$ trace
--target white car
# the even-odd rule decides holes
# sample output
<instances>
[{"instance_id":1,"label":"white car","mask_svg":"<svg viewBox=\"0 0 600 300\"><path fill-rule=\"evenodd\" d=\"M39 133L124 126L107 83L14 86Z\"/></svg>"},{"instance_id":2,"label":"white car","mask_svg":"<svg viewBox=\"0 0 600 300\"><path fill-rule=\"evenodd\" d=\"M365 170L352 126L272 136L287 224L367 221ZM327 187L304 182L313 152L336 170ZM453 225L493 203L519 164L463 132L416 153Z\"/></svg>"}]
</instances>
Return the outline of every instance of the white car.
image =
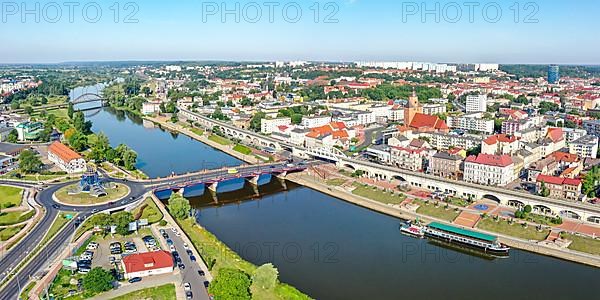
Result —
<instances>
[{"instance_id":1,"label":"white car","mask_svg":"<svg viewBox=\"0 0 600 300\"><path fill-rule=\"evenodd\" d=\"M190 249L187 243L184 243L183 246L185 250L189 250Z\"/></svg>"},{"instance_id":2,"label":"white car","mask_svg":"<svg viewBox=\"0 0 600 300\"><path fill-rule=\"evenodd\" d=\"M94 242L90 242L87 246L86 249L89 250L96 250L98 247L98 243Z\"/></svg>"},{"instance_id":3,"label":"white car","mask_svg":"<svg viewBox=\"0 0 600 300\"><path fill-rule=\"evenodd\" d=\"M191 287L190 283L186 282L185 284L184 282L184 291L191 291Z\"/></svg>"},{"instance_id":4,"label":"white car","mask_svg":"<svg viewBox=\"0 0 600 300\"><path fill-rule=\"evenodd\" d=\"M170 250L171 252L175 252L176 250L175 246L174 245L170 245Z\"/></svg>"}]
</instances>

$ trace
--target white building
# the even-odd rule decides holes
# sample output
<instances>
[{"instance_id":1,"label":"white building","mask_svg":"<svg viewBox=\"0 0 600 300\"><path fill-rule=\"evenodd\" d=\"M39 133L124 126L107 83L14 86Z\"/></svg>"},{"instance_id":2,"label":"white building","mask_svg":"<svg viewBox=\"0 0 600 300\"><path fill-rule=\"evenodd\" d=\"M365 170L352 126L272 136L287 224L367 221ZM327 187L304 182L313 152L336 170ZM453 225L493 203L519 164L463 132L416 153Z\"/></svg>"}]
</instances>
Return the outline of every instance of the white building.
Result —
<instances>
[{"instance_id":1,"label":"white building","mask_svg":"<svg viewBox=\"0 0 600 300\"><path fill-rule=\"evenodd\" d=\"M595 136L589 135L585 135L587 136L582 137L577 140L573 141L569 143L569 152L572 154L576 154L580 157L587 158L596 158L598 153L598 148L599 138Z\"/></svg>"},{"instance_id":2,"label":"white building","mask_svg":"<svg viewBox=\"0 0 600 300\"><path fill-rule=\"evenodd\" d=\"M489 64L475 64L475 71L486 72L494 71L498 71L499 69L499 64L491 64L487 63Z\"/></svg>"},{"instance_id":3,"label":"white building","mask_svg":"<svg viewBox=\"0 0 600 300\"><path fill-rule=\"evenodd\" d=\"M52 162L56 164L59 168L66 172L70 174L75 173L83 173L86 169L86 163L82 156L65 145L59 142L55 142L48 147L48 159Z\"/></svg>"},{"instance_id":4,"label":"white building","mask_svg":"<svg viewBox=\"0 0 600 300\"><path fill-rule=\"evenodd\" d=\"M463 180L469 182L487 185L504 186L516 179L516 176L514 170L514 163L511 157L507 155L496 155L480 154L477 156L471 156L465 159Z\"/></svg>"},{"instance_id":5,"label":"white building","mask_svg":"<svg viewBox=\"0 0 600 300\"><path fill-rule=\"evenodd\" d=\"M423 113L429 115L443 114L446 113L446 105L442 104L427 104L423 105Z\"/></svg>"},{"instance_id":6,"label":"white building","mask_svg":"<svg viewBox=\"0 0 600 300\"><path fill-rule=\"evenodd\" d=\"M486 112L487 110L487 95L469 95L466 99L466 111L467 113L480 112Z\"/></svg>"},{"instance_id":7,"label":"white building","mask_svg":"<svg viewBox=\"0 0 600 300\"><path fill-rule=\"evenodd\" d=\"M323 126L329 124L332 120L333 119L329 116L317 116L313 117L305 117L302 119L301 126L305 128L313 128Z\"/></svg>"},{"instance_id":8,"label":"white building","mask_svg":"<svg viewBox=\"0 0 600 300\"><path fill-rule=\"evenodd\" d=\"M447 125L451 128L455 129L459 129L469 131L475 131L488 134L492 134L494 131L494 120L484 119L481 113L475 113L473 114L465 115L457 117L451 116L447 117Z\"/></svg>"},{"instance_id":9,"label":"white building","mask_svg":"<svg viewBox=\"0 0 600 300\"><path fill-rule=\"evenodd\" d=\"M155 114L156 113L160 112L160 101L154 101L152 102L144 102L142 105L142 114L147 115Z\"/></svg>"},{"instance_id":10,"label":"white building","mask_svg":"<svg viewBox=\"0 0 600 300\"><path fill-rule=\"evenodd\" d=\"M283 117L285 118L266 119L262 119L261 122L261 132L265 134L269 134L277 130L277 127L282 126L290 126L291 124L291 118L287 117Z\"/></svg>"}]
</instances>

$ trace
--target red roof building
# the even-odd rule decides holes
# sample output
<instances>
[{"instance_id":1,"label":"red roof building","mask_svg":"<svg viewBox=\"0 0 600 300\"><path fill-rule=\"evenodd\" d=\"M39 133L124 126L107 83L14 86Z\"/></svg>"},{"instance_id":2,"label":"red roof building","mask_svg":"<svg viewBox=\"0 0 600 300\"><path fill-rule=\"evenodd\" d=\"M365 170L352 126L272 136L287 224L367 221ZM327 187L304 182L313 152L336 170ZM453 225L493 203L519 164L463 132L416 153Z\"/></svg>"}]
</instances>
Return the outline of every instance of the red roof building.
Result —
<instances>
[{"instance_id":1,"label":"red roof building","mask_svg":"<svg viewBox=\"0 0 600 300\"><path fill-rule=\"evenodd\" d=\"M173 258L169 252L162 250L160 251L141 253L129 255L124 257L121 262L122 266L125 271L125 277L128 279L136 277L144 277L154 275L169 273L173 271L174 265Z\"/></svg>"},{"instance_id":2,"label":"red roof building","mask_svg":"<svg viewBox=\"0 0 600 300\"><path fill-rule=\"evenodd\" d=\"M578 201L583 198L581 193L582 185L582 179L564 178L554 176L544 175L539 175L536 180L537 184L536 186L538 194L543 194L547 192L549 197L559 199L565 199L573 201Z\"/></svg>"}]
</instances>

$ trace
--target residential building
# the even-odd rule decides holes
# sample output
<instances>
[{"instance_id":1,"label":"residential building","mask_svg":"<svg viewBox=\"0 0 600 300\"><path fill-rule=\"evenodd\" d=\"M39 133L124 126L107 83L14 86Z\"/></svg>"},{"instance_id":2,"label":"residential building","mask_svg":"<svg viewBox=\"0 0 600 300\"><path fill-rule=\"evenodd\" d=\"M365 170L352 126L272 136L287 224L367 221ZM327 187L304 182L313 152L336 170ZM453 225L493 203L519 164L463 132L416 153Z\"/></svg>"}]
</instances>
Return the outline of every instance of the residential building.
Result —
<instances>
[{"instance_id":1,"label":"residential building","mask_svg":"<svg viewBox=\"0 0 600 300\"><path fill-rule=\"evenodd\" d=\"M145 277L155 275L165 274L173 272L174 264L172 254L166 251L162 250L160 251L140 253L124 256L121 261L121 265L126 279L129 279L137 277Z\"/></svg>"},{"instance_id":2,"label":"residential building","mask_svg":"<svg viewBox=\"0 0 600 300\"><path fill-rule=\"evenodd\" d=\"M459 155L455 154L451 154L445 151L440 151L442 152L438 152L431 157L428 168L430 174L441 177L446 178L457 180L462 177L462 171L463 157Z\"/></svg>"},{"instance_id":3,"label":"residential building","mask_svg":"<svg viewBox=\"0 0 600 300\"><path fill-rule=\"evenodd\" d=\"M538 175L536 182L536 191L541 194L544 187L548 189L549 193L548 197L557 199L575 201L579 201L583 199L581 191L582 187L582 182L580 179L564 178L554 176L542 175Z\"/></svg>"},{"instance_id":4,"label":"residential building","mask_svg":"<svg viewBox=\"0 0 600 300\"><path fill-rule=\"evenodd\" d=\"M421 172L425 169L428 162L429 158L434 150L427 149L423 148L419 149L413 149L401 147L392 147L390 150L391 155L390 160L392 164L401 169L413 171L417 172Z\"/></svg>"},{"instance_id":5,"label":"residential building","mask_svg":"<svg viewBox=\"0 0 600 300\"><path fill-rule=\"evenodd\" d=\"M466 99L466 112L468 113L485 112L487 111L487 95L469 95Z\"/></svg>"},{"instance_id":6,"label":"residential building","mask_svg":"<svg viewBox=\"0 0 600 300\"><path fill-rule=\"evenodd\" d=\"M573 142L569 143L569 153L576 154L580 157L585 158L596 158L598 154L598 148L599 138L595 136L590 135L586 135Z\"/></svg>"},{"instance_id":7,"label":"residential building","mask_svg":"<svg viewBox=\"0 0 600 300\"><path fill-rule=\"evenodd\" d=\"M447 109L446 105L442 104L427 104L423 105L423 113L427 115L431 115L442 114L446 113Z\"/></svg>"},{"instance_id":8,"label":"residential building","mask_svg":"<svg viewBox=\"0 0 600 300\"><path fill-rule=\"evenodd\" d=\"M314 117L304 117L300 125L305 128L313 128L323 126L331 122L332 120L331 116L316 116Z\"/></svg>"},{"instance_id":9,"label":"residential building","mask_svg":"<svg viewBox=\"0 0 600 300\"><path fill-rule=\"evenodd\" d=\"M287 117L283 117L285 118L265 119L261 119L261 133L265 134L269 134L277 130L279 126L287 126L291 125L291 118Z\"/></svg>"},{"instance_id":10,"label":"residential building","mask_svg":"<svg viewBox=\"0 0 600 300\"><path fill-rule=\"evenodd\" d=\"M480 154L477 156L470 156L465 160L464 167L464 172L463 179L464 181L487 185L504 186L516 179L516 176L514 170L514 163L511 157L507 155L498 155Z\"/></svg>"},{"instance_id":11,"label":"residential building","mask_svg":"<svg viewBox=\"0 0 600 300\"><path fill-rule=\"evenodd\" d=\"M484 140L483 140L482 144L481 153L495 155L499 155L503 154L512 155L520 150L520 145L518 137L502 134L490 136Z\"/></svg>"},{"instance_id":12,"label":"residential building","mask_svg":"<svg viewBox=\"0 0 600 300\"><path fill-rule=\"evenodd\" d=\"M447 120L449 127L455 129L459 129L467 131L472 131L479 132L487 134L492 134L494 131L494 120L488 119L484 119L482 113L474 113L457 117L449 116Z\"/></svg>"},{"instance_id":13,"label":"residential building","mask_svg":"<svg viewBox=\"0 0 600 300\"><path fill-rule=\"evenodd\" d=\"M53 142L48 148L48 159L52 162L56 164L59 168L66 172L70 174L75 173L80 173L86 171L86 163L82 156L65 145L59 142Z\"/></svg>"},{"instance_id":14,"label":"residential building","mask_svg":"<svg viewBox=\"0 0 600 300\"><path fill-rule=\"evenodd\" d=\"M600 120L585 120L587 121L583 121L583 127L589 135L593 135L597 137L600 137Z\"/></svg>"},{"instance_id":15,"label":"residential building","mask_svg":"<svg viewBox=\"0 0 600 300\"><path fill-rule=\"evenodd\" d=\"M423 134L423 136L427 137L431 140L429 142L432 148L440 150L446 150L452 148L472 149L477 147L481 145L482 139L480 138L469 135L463 135L444 133L433 133L429 134Z\"/></svg>"}]
</instances>

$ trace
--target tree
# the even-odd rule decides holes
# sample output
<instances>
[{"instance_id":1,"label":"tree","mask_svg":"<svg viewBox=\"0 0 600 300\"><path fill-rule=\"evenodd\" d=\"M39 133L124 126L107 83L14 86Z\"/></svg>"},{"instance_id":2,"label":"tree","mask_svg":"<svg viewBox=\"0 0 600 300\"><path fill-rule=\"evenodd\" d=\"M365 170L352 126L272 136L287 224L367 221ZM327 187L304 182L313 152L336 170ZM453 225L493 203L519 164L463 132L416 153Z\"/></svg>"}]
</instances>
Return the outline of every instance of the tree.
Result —
<instances>
[{"instance_id":1,"label":"tree","mask_svg":"<svg viewBox=\"0 0 600 300\"><path fill-rule=\"evenodd\" d=\"M169 199L167 207L169 211L174 218L182 220L188 217L189 212L191 208L189 200L174 192Z\"/></svg>"},{"instance_id":2,"label":"tree","mask_svg":"<svg viewBox=\"0 0 600 300\"><path fill-rule=\"evenodd\" d=\"M252 284L257 286L263 289L270 290L274 288L277 282L278 276L278 270L271 263L264 264L256 269L252 277Z\"/></svg>"},{"instance_id":3,"label":"tree","mask_svg":"<svg viewBox=\"0 0 600 300\"><path fill-rule=\"evenodd\" d=\"M546 185L544 181L542 181L540 186L540 190L539 192L540 196L547 197L550 195L550 191Z\"/></svg>"},{"instance_id":4,"label":"tree","mask_svg":"<svg viewBox=\"0 0 600 300\"><path fill-rule=\"evenodd\" d=\"M76 131L68 140L69 144L74 150L78 151L82 151L86 149L87 147L87 143L88 141L86 136L80 132Z\"/></svg>"},{"instance_id":5,"label":"tree","mask_svg":"<svg viewBox=\"0 0 600 300\"><path fill-rule=\"evenodd\" d=\"M526 214L528 214L532 212L532 206L530 205L526 205L523 210Z\"/></svg>"},{"instance_id":6,"label":"tree","mask_svg":"<svg viewBox=\"0 0 600 300\"><path fill-rule=\"evenodd\" d=\"M16 129L14 129L10 131L8 136L7 137L7 141L10 143L17 143L18 141L18 133Z\"/></svg>"},{"instance_id":7,"label":"tree","mask_svg":"<svg viewBox=\"0 0 600 300\"><path fill-rule=\"evenodd\" d=\"M112 283L114 279L111 273L99 267L94 267L83 279L83 286L87 292L88 291L95 293L99 293L107 291L113 288Z\"/></svg>"},{"instance_id":8,"label":"tree","mask_svg":"<svg viewBox=\"0 0 600 300\"><path fill-rule=\"evenodd\" d=\"M36 173L40 171L43 165L38 155L37 155L31 150L23 150L19 156L19 166L20 170L24 173Z\"/></svg>"},{"instance_id":9,"label":"tree","mask_svg":"<svg viewBox=\"0 0 600 300\"><path fill-rule=\"evenodd\" d=\"M136 152L130 149L128 151L124 152L122 158L123 164L126 169L130 171L132 171L136 169L137 156Z\"/></svg>"},{"instance_id":10,"label":"tree","mask_svg":"<svg viewBox=\"0 0 600 300\"><path fill-rule=\"evenodd\" d=\"M238 300L251 299L250 289L251 283L251 279L247 274L240 270L228 268L221 268L214 280L210 285L208 289L209 293L213 295L215 300L223 300L234 299Z\"/></svg>"},{"instance_id":11,"label":"tree","mask_svg":"<svg viewBox=\"0 0 600 300\"><path fill-rule=\"evenodd\" d=\"M34 111L32 107L30 106L29 106L25 108L25 113L29 115L32 115Z\"/></svg>"},{"instance_id":12,"label":"tree","mask_svg":"<svg viewBox=\"0 0 600 300\"><path fill-rule=\"evenodd\" d=\"M303 118L303 115L301 114L294 114L291 116L291 120L292 124L296 124L297 125L301 123Z\"/></svg>"},{"instance_id":13,"label":"tree","mask_svg":"<svg viewBox=\"0 0 600 300\"><path fill-rule=\"evenodd\" d=\"M134 221L134 219L133 215L129 212L125 211L120 211L122 212L115 213L112 217L113 222L116 226L116 233L124 236L125 235L129 234L129 223L130 223Z\"/></svg>"},{"instance_id":14,"label":"tree","mask_svg":"<svg viewBox=\"0 0 600 300\"><path fill-rule=\"evenodd\" d=\"M82 133L86 135L91 133L91 129L92 125L91 121L86 121L83 112L76 112L73 119L73 122L75 129Z\"/></svg>"},{"instance_id":15,"label":"tree","mask_svg":"<svg viewBox=\"0 0 600 300\"><path fill-rule=\"evenodd\" d=\"M250 122L250 129L256 132L259 132L261 129L261 120L265 118L266 117L266 113L262 112L257 112L253 117Z\"/></svg>"},{"instance_id":16,"label":"tree","mask_svg":"<svg viewBox=\"0 0 600 300\"><path fill-rule=\"evenodd\" d=\"M70 119L73 119L74 115L74 108L72 103L70 102L69 102L67 110L67 114Z\"/></svg>"}]
</instances>

